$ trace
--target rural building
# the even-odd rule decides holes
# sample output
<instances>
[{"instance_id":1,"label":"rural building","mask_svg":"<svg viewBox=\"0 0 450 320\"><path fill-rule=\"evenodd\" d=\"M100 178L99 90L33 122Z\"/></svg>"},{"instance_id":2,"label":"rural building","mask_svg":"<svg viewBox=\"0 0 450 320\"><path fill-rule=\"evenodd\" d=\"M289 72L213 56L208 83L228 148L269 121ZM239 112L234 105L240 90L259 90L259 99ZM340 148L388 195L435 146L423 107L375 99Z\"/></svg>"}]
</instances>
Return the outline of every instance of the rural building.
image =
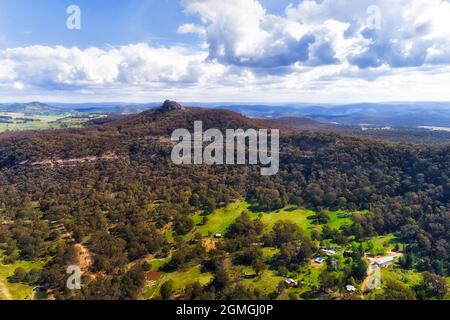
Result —
<instances>
[{"instance_id":1,"label":"rural building","mask_svg":"<svg viewBox=\"0 0 450 320\"><path fill-rule=\"evenodd\" d=\"M395 256L391 256L389 257L384 257L376 260L373 264L374 265L380 268L382 267L386 267L394 263L395 259Z\"/></svg>"},{"instance_id":2,"label":"rural building","mask_svg":"<svg viewBox=\"0 0 450 320\"><path fill-rule=\"evenodd\" d=\"M324 252L326 255L331 256L335 255L337 252L335 250L329 249L321 249L321 252Z\"/></svg>"},{"instance_id":3,"label":"rural building","mask_svg":"<svg viewBox=\"0 0 450 320\"><path fill-rule=\"evenodd\" d=\"M214 235L214 238L219 239L220 239L224 236L222 234L218 233Z\"/></svg>"},{"instance_id":4,"label":"rural building","mask_svg":"<svg viewBox=\"0 0 450 320\"><path fill-rule=\"evenodd\" d=\"M288 279L287 279L283 282L289 287L293 287L297 285L297 283L294 279L290 278Z\"/></svg>"},{"instance_id":5,"label":"rural building","mask_svg":"<svg viewBox=\"0 0 450 320\"><path fill-rule=\"evenodd\" d=\"M315 261L316 263L321 264L324 262L324 258L320 257L318 258L316 258Z\"/></svg>"},{"instance_id":6,"label":"rural building","mask_svg":"<svg viewBox=\"0 0 450 320\"><path fill-rule=\"evenodd\" d=\"M352 292L350 293L356 292L356 288L352 285L346 285L346 288L347 292Z\"/></svg>"}]
</instances>

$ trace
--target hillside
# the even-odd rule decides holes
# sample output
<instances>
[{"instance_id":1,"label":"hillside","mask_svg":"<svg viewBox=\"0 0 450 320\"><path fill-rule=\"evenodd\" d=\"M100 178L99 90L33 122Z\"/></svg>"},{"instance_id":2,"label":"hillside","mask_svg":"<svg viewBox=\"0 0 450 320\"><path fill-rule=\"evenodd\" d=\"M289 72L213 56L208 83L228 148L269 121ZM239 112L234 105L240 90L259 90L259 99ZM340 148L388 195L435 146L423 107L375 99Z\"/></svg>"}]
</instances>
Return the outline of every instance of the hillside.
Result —
<instances>
[{"instance_id":1,"label":"hillside","mask_svg":"<svg viewBox=\"0 0 450 320\"><path fill-rule=\"evenodd\" d=\"M358 285L365 279L365 255L385 253L382 248L401 250L412 259L397 266L410 272L429 272L448 277L449 266L450 186L450 147L398 145L332 133L298 130L315 124L311 120L285 121L254 120L230 111L178 107L156 109L83 128L0 135L0 242L5 251L5 263L12 265L22 261L46 261L34 278L19 282L35 287L56 298L104 298L115 299L157 297L162 283L150 288L145 276L149 269L162 275L162 279L178 281L176 298L192 298L197 294L210 299L246 298L251 299L282 298L291 293L307 298L332 297L343 289L338 283L353 282ZM196 120L202 120L205 128L264 128L282 124L279 175L263 178L257 165L175 166L170 159L172 144L169 140L172 130L180 128L191 129ZM78 262L82 256L93 257L84 269L89 279L81 292L68 292L65 288L66 266ZM339 247L342 252L351 251L351 256L340 256L343 270L326 272L310 262L321 255L320 248ZM298 288L278 290L278 284L287 277L297 277L306 283ZM407 287L402 294L420 295L420 290ZM264 281L269 282L270 292L258 290ZM325 277L339 277L335 285ZM212 236L222 232L219 241ZM251 278L253 268L258 275ZM437 296L426 292L428 298Z\"/></svg>"},{"instance_id":2,"label":"hillside","mask_svg":"<svg viewBox=\"0 0 450 320\"><path fill-rule=\"evenodd\" d=\"M221 130L243 128L241 129L266 127L270 122L248 118L232 111L196 108L176 109L169 112L159 108L143 112L137 115L124 118L109 124L112 127L119 127L126 132L135 132L141 130L149 130L149 132L156 134L169 134L176 129L181 128L185 128L189 130L193 130L194 121L201 120L205 128L217 128Z\"/></svg>"}]
</instances>

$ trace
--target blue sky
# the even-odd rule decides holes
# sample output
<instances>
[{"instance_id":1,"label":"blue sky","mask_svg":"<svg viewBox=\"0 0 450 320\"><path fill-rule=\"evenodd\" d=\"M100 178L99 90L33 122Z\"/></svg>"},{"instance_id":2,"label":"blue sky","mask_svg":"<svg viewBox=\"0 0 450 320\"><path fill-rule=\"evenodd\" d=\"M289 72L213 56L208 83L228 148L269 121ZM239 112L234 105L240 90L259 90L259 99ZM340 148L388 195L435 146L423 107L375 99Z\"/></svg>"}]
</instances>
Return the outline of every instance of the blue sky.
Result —
<instances>
[{"instance_id":1,"label":"blue sky","mask_svg":"<svg viewBox=\"0 0 450 320\"><path fill-rule=\"evenodd\" d=\"M135 42L150 41L159 42L166 45L177 41L185 41L176 32L178 25L169 21L189 21L188 17L183 14L179 1L163 0L131 0L127 1L115 0L98 0L94 1L86 0L75 1L37 0L32 2L27 0L0 0L1 11L0 28L7 37L7 46L25 46L39 44L73 46L84 48L91 46L122 45ZM65 26L67 17L66 8L72 4L76 4L82 9L82 30L75 32L68 30Z\"/></svg>"},{"instance_id":2,"label":"blue sky","mask_svg":"<svg viewBox=\"0 0 450 320\"><path fill-rule=\"evenodd\" d=\"M195 36L176 33L179 25L187 23L196 23L199 18L183 13L183 7L179 0L69 0L0 0L0 30L5 39L0 48L36 45L43 44L51 46L60 45L84 48L91 46L124 45L131 43L150 42L156 45L170 45L180 43L184 44L195 45L199 43L199 39ZM82 9L82 30L75 32L64 27L67 19L66 8L74 3ZM266 0L261 2L270 13L281 14L290 2L285 0Z\"/></svg>"},{"instance_id":3,"label":"blue sky","mask_svg":"<svg viewBox=\"0 0 450 320\"><path fill-rule=\"evenodd\" d=\"M447 84L450 79L450 2L446 0L364 0L358 1L340 0L129 0L0 0L0 101L9 101L155 101L172 98L184 101L277 102L325 102L450 100ZM74 4L81 8L81 30L70 30L66 27L67 7Z\"/></svg>"}]
</instances>

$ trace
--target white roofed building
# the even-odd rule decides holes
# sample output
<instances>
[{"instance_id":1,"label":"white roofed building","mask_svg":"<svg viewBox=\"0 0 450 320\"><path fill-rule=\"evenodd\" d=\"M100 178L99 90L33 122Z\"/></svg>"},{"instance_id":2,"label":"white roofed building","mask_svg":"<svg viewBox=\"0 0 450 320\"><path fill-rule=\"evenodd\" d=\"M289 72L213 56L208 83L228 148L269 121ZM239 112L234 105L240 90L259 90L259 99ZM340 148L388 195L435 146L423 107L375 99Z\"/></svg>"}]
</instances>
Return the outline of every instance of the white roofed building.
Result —
<instances>
[{"instance_id":1,"label":"white roofed building","mask_svg":"<svg viewBox=\"0 0 450 320\"><path fill-rule=\"evenodd\" d=\"M388 256L390 257L385 257L375 260L374 265L381 268L382 267L386 267L393 264L395 261L396 256Z\"/></svg>"}]
</instances>

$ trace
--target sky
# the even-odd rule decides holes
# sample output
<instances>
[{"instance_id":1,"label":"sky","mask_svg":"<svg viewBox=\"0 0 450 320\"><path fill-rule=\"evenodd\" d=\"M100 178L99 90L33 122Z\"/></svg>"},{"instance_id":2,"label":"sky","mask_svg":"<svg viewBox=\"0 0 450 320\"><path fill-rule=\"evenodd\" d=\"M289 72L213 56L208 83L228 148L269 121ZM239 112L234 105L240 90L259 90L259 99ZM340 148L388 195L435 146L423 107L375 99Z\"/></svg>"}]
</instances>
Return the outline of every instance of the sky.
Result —
<instances>
[{"instance_id":1,"label":"sky","mask_svg":"<svg viewBox=\"0 0 450 320\"><path fill-rule=\"evenodd\" d=\"M167 98L190 102L300 103L305 102L338 103L394 101L450 101L450 0L442 0L206 0L0 0L0 102L40 101L45 102L140 102L161 101Z\"/></svg>"}]
</instances>

